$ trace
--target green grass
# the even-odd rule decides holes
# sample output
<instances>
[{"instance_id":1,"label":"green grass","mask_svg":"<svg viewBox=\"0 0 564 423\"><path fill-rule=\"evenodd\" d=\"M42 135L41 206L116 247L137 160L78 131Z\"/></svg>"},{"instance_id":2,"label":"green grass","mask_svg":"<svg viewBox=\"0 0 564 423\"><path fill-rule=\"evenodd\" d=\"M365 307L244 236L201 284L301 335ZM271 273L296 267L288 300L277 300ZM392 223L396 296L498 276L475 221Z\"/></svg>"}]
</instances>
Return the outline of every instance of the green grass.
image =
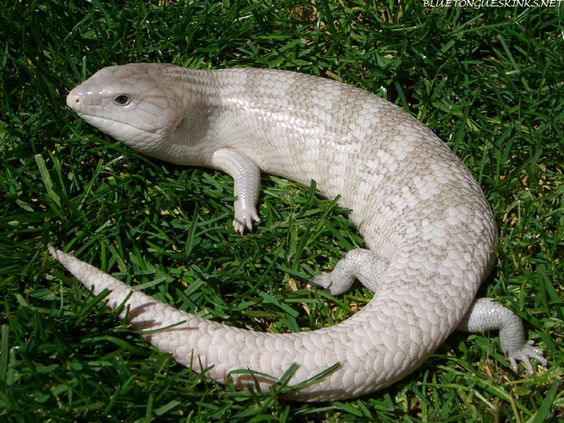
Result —
<instances>
[{"instance_id":1,"label":"green grass","mask_svg":"<svg viewBox=\"0 0 564 423\"><path fill-rule=\"evenodd\" d=\"M390 2L284 1L171 1L165 6L143 2L4 2L0 16L0 299L0 419L4 421L362 421L489 421L542 422L563 417L562 376L562 284L563 186L564 75L563 9L507 8L424 8L421 1ZM264 175L260 209L262 221L253 232L240 237L231 231L232 183L225 175L199 169L188 169L150 160L108 139L64 108L66 91L103 66L138 61L160 61L200 68L250 66L290 69L340 80L378 94L406 108L448 142L480 182L496 214L500 235L498 263L481 291L509 306L525 320L530 337L543 347L550 365L531 378L511 372L495 335L454 334L419 370L391 387L359 399L322 404L297 404L280 401L274 393L254 393L217 385L180 366L145 343L45 253L49 242L184 310L198 312L214 320L262 331L281 332L319 328L345 319L370 300L368 292L358 286L340 299L305 289L307 278L331 266L345 251L363 242L334 201L315 198L314 188Z\"/></svg>"}]
</instances>

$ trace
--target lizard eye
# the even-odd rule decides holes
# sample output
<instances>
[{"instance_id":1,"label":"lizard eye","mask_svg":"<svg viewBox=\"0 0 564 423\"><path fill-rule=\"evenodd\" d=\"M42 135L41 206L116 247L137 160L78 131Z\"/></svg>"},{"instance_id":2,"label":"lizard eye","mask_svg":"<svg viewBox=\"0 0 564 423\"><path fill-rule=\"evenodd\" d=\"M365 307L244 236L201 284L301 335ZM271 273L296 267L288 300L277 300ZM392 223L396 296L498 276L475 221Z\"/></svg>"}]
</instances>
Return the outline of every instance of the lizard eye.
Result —
<instances>
[{"instance_id":1,"label":"lizard eye","mask_svg":"<svg viewBox=\"0 0 564 423\"><path fill-rule=\"evenodd\" d=\"M129 96L125 94L120 94L116 96L113 99L114 104L121 106L125 106L129 104L130 104L131 100L130 96Z\"/></svg>"}]
</instances>

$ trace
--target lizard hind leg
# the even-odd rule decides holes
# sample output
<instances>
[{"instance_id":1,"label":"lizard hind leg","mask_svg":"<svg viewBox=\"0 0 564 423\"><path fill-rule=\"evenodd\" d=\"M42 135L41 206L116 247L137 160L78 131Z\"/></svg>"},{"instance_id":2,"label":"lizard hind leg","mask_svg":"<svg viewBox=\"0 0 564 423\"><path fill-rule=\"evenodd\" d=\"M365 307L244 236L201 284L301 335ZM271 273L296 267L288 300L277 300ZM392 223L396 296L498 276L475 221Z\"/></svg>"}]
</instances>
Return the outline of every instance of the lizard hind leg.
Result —
<instances>
[{"instance_id":1,"label":"lizard hind leg","mask_svg":"<svg viewBox=\"0 0 564 423\"><path fill-rule=\"evenodd\" d=\"M372 292L376 291L380 283L380 277L387 267L388 263L386 259L369 250L358 248L348 252L336 265L333 271L324 273L311 279L310 283L321 287L325 289L333 295L339 295L349 290L356 279Z\"/></svg>"},{"instance_id":2,"label":"lizard hind leg","mask_svg":"<svg viewBox=\"0 0 564 423\"><path fill-rule=\"evenodd\" d=\"M478 332L492 330L499 330L499 337L502 350L508 357L512 370L517 372L518 368L517 363L518 361L522 362L530 376L534 373L530 360L534 358L543 366L546 367L547 361L544 357L541 349L533 346L533 342L526 339L523 324L520 318L509 309L489 298L480 298L476 299L459 325L458 330L469 332Z\"/></svg>"}]
</instances>

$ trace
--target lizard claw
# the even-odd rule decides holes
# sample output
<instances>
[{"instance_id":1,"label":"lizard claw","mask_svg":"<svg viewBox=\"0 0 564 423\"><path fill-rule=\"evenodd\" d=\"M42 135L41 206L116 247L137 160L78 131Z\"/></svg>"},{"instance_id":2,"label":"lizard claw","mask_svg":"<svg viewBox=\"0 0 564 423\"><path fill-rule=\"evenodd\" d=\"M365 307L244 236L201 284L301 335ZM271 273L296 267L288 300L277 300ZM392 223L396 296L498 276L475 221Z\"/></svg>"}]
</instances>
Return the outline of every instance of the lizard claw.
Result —
<instances>
[{"instance_id":1,"label":"lizard claw","mask_svg":"<svg viewBox=\"0 0 564 423\"><path fill-rule=\"evenodd\" d=\"M333 283L331 276L331 272L323 272L323 273L310 279L309 284L311 285L315 285L322 288L326 292L330 294L335 296L340 294L343 292L332 287Z\"/></svg>"},{"instance_id":2,"label":"lizard claw","mask_svg":"<svg viewBox=\"0 0 564 423\"><path fill-rule=\"evenodd\" d=\"M235 207L235 216L233 220L233 227L236 232L243 234L246 230L250 231L252 230L253 222L261 222L255 209L249 210L245 210L241 207Z\"/></svg>"},{"instance_id":3,"label":"lizard claw","mask_svg":"<svg viewBox=\"0 0 564 423\"><path fill-rule=\"evenodd\" d=\"M534 342L531 340L529 340L519 349L508 354L508 358L510 363L511 368L514 372L518 371L517 361L521 361L526 369L528 374L528 375L532 375L534 372L530 359L535 358L541 365L545 367L547 365L547 361L543 354L541 349L533 346Z\"/></svg>"},{"instance_id":4,"label":"lizard claw","mask_svg":"<svg viewBox=\"0 0 564 423\"><path fill-rule=\"evenodd\" d=\"M310 279L310 284L316 285L320 287L325 289L329 289L330 286L332 281L331 282L330 274L329 272L325 272L321 274Z\"/></svg>"}]
</instances>

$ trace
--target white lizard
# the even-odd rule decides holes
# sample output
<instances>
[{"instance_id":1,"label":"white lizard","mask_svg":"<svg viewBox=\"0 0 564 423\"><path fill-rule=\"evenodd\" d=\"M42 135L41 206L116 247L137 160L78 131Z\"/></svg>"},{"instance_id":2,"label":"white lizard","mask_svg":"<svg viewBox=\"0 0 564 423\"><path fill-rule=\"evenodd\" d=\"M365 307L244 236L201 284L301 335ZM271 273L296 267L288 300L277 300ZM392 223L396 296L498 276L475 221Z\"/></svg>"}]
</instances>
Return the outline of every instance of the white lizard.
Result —
<instances>
[{"instance_id":1,"label":"white lizard","mask_svg":"<svg viewBox=\"0 0 564 423\"><path fill-rule=\"evenodd\" d=\"M122 313L134 328L151 330L143 336L160 350L171 353L178 362L225 384L230 376L236 385L269 388L295 363L299 366L289 382L292 387L338 365L319 381L291 392L287 397L300 401L334 400L355 397L388 386L416 369L455 329L474 331L500 329L501 348L508 356L513 371L520 360L531 374L531 357L546 365L542 351L526 341L521 320L506 308L487 298L474 300L478 288L492 267L497 234L492 212L478 184L457 157L429 129L398 107L369 93L335 81L284 71L253 69L191 70L167 64L131 64L104 68L68 93L67 104L84 120L136 150L167 162L220 169L233 177L236 197L233 226L240 233L259 221L256 209L261 171L307 183L314 179L324 197L340 196L339 204L351 210L350 217L364 238L367 248L350 250L331 272L315 277L312 282L336 295L347 291L356 279L375 294L364 309L335 326L303 333L269 334L235 328L187 314L145 295L92 266L49 246L50 253L95 294L110 289L107 300L111 309L126 303Z\"/></svg>"}]
</instances>

